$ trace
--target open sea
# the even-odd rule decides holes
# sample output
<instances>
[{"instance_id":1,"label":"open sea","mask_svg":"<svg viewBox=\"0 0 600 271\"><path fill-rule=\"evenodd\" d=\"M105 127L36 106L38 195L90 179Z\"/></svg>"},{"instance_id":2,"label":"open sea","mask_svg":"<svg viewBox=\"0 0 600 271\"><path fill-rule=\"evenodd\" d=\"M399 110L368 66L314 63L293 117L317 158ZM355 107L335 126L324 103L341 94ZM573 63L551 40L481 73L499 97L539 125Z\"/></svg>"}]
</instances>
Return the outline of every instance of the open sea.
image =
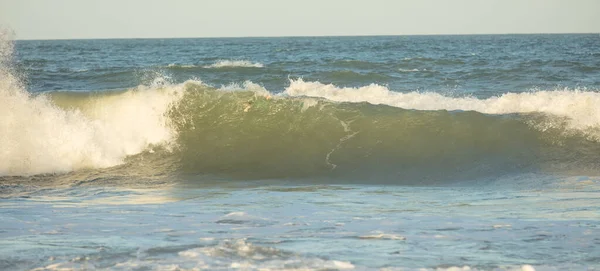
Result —
<instances>
[{"instance_id":1,"label":"open sea","mask_svg":"<svg viewBox=\"0 0 600 271\"><path fill-rule=\"evenodd\" d=\"M596 34L543 35L400 36L85 40L0 41L0 270L549 270L600 270L600 35Z\"/></svg>"}]
</instances>

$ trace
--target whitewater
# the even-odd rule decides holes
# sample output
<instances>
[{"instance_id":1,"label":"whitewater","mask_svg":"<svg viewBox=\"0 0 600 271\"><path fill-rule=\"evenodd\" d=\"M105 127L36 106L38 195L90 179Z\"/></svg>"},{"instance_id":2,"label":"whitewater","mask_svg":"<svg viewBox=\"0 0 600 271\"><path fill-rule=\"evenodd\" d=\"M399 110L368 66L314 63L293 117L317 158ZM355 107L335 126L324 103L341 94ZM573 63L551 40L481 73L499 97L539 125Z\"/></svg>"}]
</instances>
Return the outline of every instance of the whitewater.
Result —
<instances>
[{"instance_id":1,"label":"whitewater","mask_svg":"<svg viewBox=\"0 0 600 271\"><path fill-rule=\"evenodd\" d=\"M599 268L600 192L600 93L600 41L596 35L495 35L487 36L357 37L134 40L1 41L0 47L0 269L13 270L232 270L594 270Z\"/></svg>"}]
</instances>

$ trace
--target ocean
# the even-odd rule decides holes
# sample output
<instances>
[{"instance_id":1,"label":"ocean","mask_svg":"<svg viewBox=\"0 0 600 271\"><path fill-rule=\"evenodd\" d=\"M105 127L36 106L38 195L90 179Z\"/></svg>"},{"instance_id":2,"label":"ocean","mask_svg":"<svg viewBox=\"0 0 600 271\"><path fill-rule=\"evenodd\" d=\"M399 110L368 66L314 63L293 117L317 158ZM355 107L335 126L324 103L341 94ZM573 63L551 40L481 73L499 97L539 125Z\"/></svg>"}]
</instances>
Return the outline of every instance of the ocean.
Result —
<instances>
[{"instance_id":1,"label":"ocean","mask_svg":"<svg viewBox=\"0 0 600 271\"><path fill-rule=\"evenodd\" d=\"M600 36L596 34L316 37L77 40L0 40L0 270L526 270L600 270Z\"/></svg>"}]
</instances>

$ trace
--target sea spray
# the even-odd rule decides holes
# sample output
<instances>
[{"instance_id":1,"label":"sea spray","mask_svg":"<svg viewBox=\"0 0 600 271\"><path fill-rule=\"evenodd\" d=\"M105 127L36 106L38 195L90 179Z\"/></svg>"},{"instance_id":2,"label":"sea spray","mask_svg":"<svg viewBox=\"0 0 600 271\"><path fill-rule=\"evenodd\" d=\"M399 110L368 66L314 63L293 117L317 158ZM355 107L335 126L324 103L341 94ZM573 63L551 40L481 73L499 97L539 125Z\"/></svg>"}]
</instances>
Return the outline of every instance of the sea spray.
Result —
<instances>
[{"instance_id":1,"label":"sea spray","mask_svg":"<svg viewBox=\"0 0 600 271\"><path fill-rule=\"evenodd\" d=\"M64 172L86 168L108 167L122 163L127 156L139 153L151 146L169 144L176 136L165 114L169 109L181 96L183 85L161 86L141 86L129 90L107 94L57 92L52 94L31 95L20 82L14 72L10 68L10 58L12 54L12 42L4 39L0 44L1 53L0 68L0 99L2 103L0 110L0 167L0 175L30 175L44 173Z\"/></svg>"}]
</instances>

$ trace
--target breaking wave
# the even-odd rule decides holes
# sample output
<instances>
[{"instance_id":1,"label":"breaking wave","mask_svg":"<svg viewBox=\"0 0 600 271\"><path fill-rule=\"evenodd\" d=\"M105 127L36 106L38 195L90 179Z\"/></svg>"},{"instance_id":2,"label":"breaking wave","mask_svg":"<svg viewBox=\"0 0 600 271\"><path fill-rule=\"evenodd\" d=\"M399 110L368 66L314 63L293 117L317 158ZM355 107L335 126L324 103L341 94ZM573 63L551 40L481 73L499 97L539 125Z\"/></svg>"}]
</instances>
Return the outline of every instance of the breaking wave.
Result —
<instances>
[{"instance_id":1,"label":"breaking wave","mask_svg":"<svg viewBox=\"0 0 600 271\"><path fill-rule=\"evenodd\" d=\"M596 106L600 101L600 93L583 90L565 90L538 91L523 93L506 93L500 96L483 99L479 99L472 97L463 97L459 98L444 96L438 93L420 92L401 93L392 91L383 86L372 84L368 86L357 88L341 88L331 84L324 84L317 82L305 82L301 80L292 80L290 86L285 90L285 94L292 96L318 97L338 102L349 102L356 103L365 102L377 105L386 105L406 109L425 110L474 111L486 114L502 115L517 113L540 113L560 117L558 123L549 122L545 123L549 127L538 127L542 129L550 129L557 125L569 129L573 132L584 133L591 140L600 141L600 108Z\"/></svg>"},{"instance_id":2,"label":"breaking wave","mask_svg":"<svg viewBox=\"0 0 600 271\"><path fill-rule=\"evenodd\" d=\"M3 131L0 141L3 147L0 169L1 175L25 175L71 171L86 168L103 168L125 163L135 169L135 164L125 158L140 156L149 161L156 150L171 158L169 168L186 173L220 175L244 179L269 178L306 178L321 177L345 179L428 180L471 178L523 171L556 170L595 170L600 151L600 112L594 105L600 102L600 94L578 90L544 91L504 95L487 99L446 97L435 93L396 93L382 86L372 85L359 88L342 88L317 82L291 81L290 86L281 93L274 94L251 82L216 88L195 80L177 84L141 86L129 90L86 93L74 92L55 92L33 96L5 77L2 81L1 97L7 104L0 109L0 125Z\"/></svg>"},{"instance_id":3,"label":"breaking wave","mask_svg":"<svg viewBox=\"0 0 600 271\"><path fill-rule=\"evenodd\" d=\"M4 103L0 110L0 161L0 175L28 175L46 173L66 172L86 168L108 167L121 164L127 156L137 154L155 145L169 145L176 137L176 133L170 126L170 121L165 114L172 104L182 97L183 91L182 86L172 86L168 88L143 86L125 91L112 91L100 93L87 93L59 92L34 96L23 89L14 76L5 72L0 78L0 99Z\"/></svg>"},{"instance_id":4,"label":"breaking wave","mask_svg":"<svg viewBox=\"0 0 600 271\"><path fill-rule=\"evenodd\" d=\"M600 102L600 94L578 90L545 91L511 94L485 99L448 97L433 93L396 93L382 86L372 85L359 88L342 88L317 82L291 81L290 86L277 95L251 82L216 88L195 80L177 84L141 86L129 90L86 93L74 92L55 92L34 96L4 78L0 94L7 105L0 109L0 125L3 131L0 141L3 147L0 169L1 175L25 175L71 171L86 168L102 168L122 164L134 171L139 161L152 161L154 156L165 167L181 173L206 174L243 179L296 178L321 178L399 181L410 180L417 182L471 178L540 170L581 171L597 172L596 162L600 155L600 113L594 105Z\"/></svg>"}]
</instances>

